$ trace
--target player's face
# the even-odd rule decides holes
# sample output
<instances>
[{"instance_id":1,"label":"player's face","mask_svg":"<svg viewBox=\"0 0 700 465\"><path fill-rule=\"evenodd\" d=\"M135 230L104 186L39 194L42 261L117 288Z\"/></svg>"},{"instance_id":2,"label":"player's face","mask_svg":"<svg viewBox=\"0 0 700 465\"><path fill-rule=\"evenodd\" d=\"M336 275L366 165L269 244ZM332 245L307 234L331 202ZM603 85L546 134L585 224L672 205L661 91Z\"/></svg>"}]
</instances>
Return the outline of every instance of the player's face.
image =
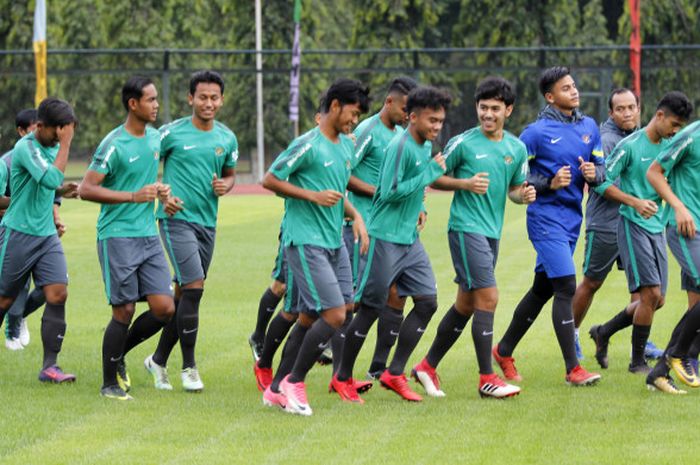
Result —
<instances>
[{"instance_id":1,"label":"player's face","mask_svg":"<svg viewBox=\"0 0 700 465\"><path fill-rule=\"evenodd\" d=\"M57 127L52 127L46 126L42 123L37 123L36 128L35 135L40 144L46 147L52 147L56 145L59 141L57 133Z\"/></svg>"},{"instance_id":2,"label":"player's face","mask_svg":"<svg viewBox=\"0 0 700 465\"><path fill-rule=\"evenodd\" d=\"M414 126L417 133L426 140L432 141L436 139L442 128L445 118L445 111L443 107L438 110L436 110L429 108L425 108L411 112L410 117L409 115L411 125Z\"/></svg>"},{"instance_id":3,"label":"player's face","mask_svg":"<svg viewBox=\"0 0 700 465\"><path fill-rule=\"evenodd\" d=\"M32 123L25 129L18 126L16 129L19 136L23 137L30 132L34 131L37 127L37 123L35 122L33 123Z\"/></svg>"},{"instance_id":4,"label":"player's face","mask_svg":"<svg viewBox=\"0 0 700 465\"><path fill-rule=\"evenodd\" d=\"M567 75L555 83L552 88L551 91L545 94L545 100L551 105L559 109L566 111L571 111L579 107L579 94L574 81L570 75Z\"/></svg>"},{"instance_id":5,"label":"player's face","mask_svg":"<svg viewBox=\"0 0 700 465\"><path fill-rule=\"evenodd\" d=\"M142 89L142 95L140 99L130 99L130 110L139 120L149 123L153 123L156 121L158 112L159 105L157 100L158 94L154 84L149 84Z\"/></svg>"},{"instance_id":6,"label":"player's face","mask_svg":"<svg viewBox=\"0 0 700 465\"><path fill-rule=\"evenodd\" d=\"M339 133L350 134L356 125L357 125L361 111L359 103L351 104L346 104L341 106L337 100L334 100L331 111L335 116L335 128ZM337 104L336 108L333 107Z\"/></svg>"},{"instance_id":7,"label":"player's face","mask_svg":"<svg viewBox=\"0 0 700 465\"><path fill-rule=\"evenodd\" d=\"M612 97L612 108L609 113L609 114L616 126L625 131L629 131L633 129L637 126L638 118L640 110L633 92L623 92Z\"/></svg>"},{"instance_id":8,"label":"player's face","mask_svg":"<svg viewBox=\"0 0 700 465\"><path fill-rule=\"evenodd\" d=\"M657 126L656 128L659 134L663 138L668 138L672 137L681 130L686 123L686 121L671 113L666 113L662 110L658 110L656 115L657 119Z\"/></svg>"},{"instance_id":9,"label":"player's face","mask_svg":"<svg viewBox=\"0 0 700 465\"><path fill-rule=\"evenodd\" d=\"M219 85L215 83L198 83L196 87L194 95L188 95L188 100L189 104L193 109L195 116L202 121L210 121L214 119L218 111L221 107L223 103L223 97L221 93L221 89Z\"/></svg>"},{"instance_id":10,"label":"player's face","mask_svg":"<svg viewBox=\"0 0 700 465\"><path fill-rule=\"evenodd\" d=\"M502 100L494 99L479 100L476 105L477 114L482 130L485 134L494 134L502 131L506 120L512 112L513 106L506 106Z\"/></svg>"},{"instance_id":11,"label":"player's face","mask_svg":"<svg viewBox=\"0 0 700 465\"><path fill-rule=\"evenodd\" d=\"M399 93L393 93L387 97L387 110L390 121L395 125L405 125L408 121L408 115L406 112L407 95L403 95Z\"/></svg>"}]
</instances>

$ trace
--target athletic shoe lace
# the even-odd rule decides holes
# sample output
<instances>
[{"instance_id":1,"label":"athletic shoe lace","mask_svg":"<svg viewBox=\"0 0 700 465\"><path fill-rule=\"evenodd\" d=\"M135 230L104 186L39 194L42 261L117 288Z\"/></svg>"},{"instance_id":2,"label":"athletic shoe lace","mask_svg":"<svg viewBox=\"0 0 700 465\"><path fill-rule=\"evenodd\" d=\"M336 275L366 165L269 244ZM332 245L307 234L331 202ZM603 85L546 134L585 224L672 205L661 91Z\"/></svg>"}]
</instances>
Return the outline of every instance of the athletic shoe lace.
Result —
<instances>
[{"instance_id":1,"label":"athletic shoe lace","mask_svg":"<svg viewBox=\"0 0 700 465\"><path fill-rule=\"evenodd\" d=\"M298 403L303 404L308 404L306 394L305 385L302 381L298 383L291 383L293 396L294 396Z\"/></svg>"},{"instance_id":2,"label":"athletic shoe lace","mask_svg":"<svg viewBox=\"0 0 700 465\"><path fill-rule=\"evenodd\" d=\"M186 375L191 382L197 382L199 379L198 370L194 368L187 371ZM165 374L166 382L167 380L167 374Z\"/></svg>"}]
</instances>

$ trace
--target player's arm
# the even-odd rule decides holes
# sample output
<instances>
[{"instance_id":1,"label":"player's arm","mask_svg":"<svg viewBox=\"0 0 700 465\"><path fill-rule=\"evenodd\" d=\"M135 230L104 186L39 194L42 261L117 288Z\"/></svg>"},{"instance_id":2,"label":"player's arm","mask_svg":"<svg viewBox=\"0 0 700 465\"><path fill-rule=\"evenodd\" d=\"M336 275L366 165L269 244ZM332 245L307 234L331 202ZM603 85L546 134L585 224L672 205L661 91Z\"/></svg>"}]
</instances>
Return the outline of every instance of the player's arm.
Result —
<instances>
[{"instance_id":1,"label":"player's arm","mask_svg":"<svg viewBox=\"0 0 700 465\"><path fill-rule=\"evenodd\" d=\"M281 196L303 200L318 204L318 205L330 207L335 205L339 200L343 198L343 194L333 190L313 191L299 187L279 178L273 172L268 171L264 177L262 183L263 187Z\"/></svg>"},{"instance_id":2,"label":"player's arm","mask_svg":"<svg viewBox=\"0 0 700 465\"><path fill-rule=\"evenodd\" d=\"M4 210L8 208L10 203L10 197L6 196L0 196L0 210Z\"/></svg>"},{"instance_id":3,"label":"player's arm","mask_svg":"<svg viewBox=\"0 0 700 465\"><path fill-rule=\"evenodd\" d=\"M517 204L523 204L528 205L534 202L536 199L537 192L535 187L528 184L527 180L528 170L527 151L525 147L522 147L522 149L516 152L515 156L519 163L519 168L512 173L509 184L508 196L511 201Z\"/></svg>"},{"instance_id":4,"label":"player's arm","mask_svg":"<svg viewBox=\"0 0 700 465\"><path fill-rule=\"evenodd\" d=\"M579 157L580 164L579 168L588 184L592 187L598 186L605 182L606 176L606 165L600 134L596 127L596 130L593 135L593 145L594 147L590 155L590 161L585 162L582 157Z\"/></svg>"},{"instance_id":5,"label":"player's arm","mask_svg":"<svg viewBox=\"0 0 700 465\"><path fill-rule=\"evenodd\" d=\"M367 253L369 246L369 239L364 221L362 217L349 200L345 198L344 203L344 216L351 219L354 238L354 241L360 243L360 253L363 255Z\"/></svg>"},{"instance_id":6,"label":"player's arm","mask_svg":"<svg viewBox=\"0 0 700 465\"><path fill-rule=\"evenodd\" d=\"M398 167L395 161L397 154L393 150L392 153L387 153L388 158L383 165L383 170L380 176L380 183L381 187L380 196L383 200L390 202L398 202L410 196L419 191L423 190L441 176L445 171L445 163L442 154L438 154L427 163L422 173L411 178L405 179L405 166L407 157L403 157Z\"/></svg>"},{"instance_id":7,"label":"player's arm","mask_svg":"<svg viewBox=\"0 0 700 465\"><path fill-rule=\"evenodd\" d=\"M608 158L606 165L606 177L604 182L594 188L595 192L609 200L613 200L633 208L644 218L647 219L656 214L658 207L655 202L648 200L640 199L623 191L618 187L613 184L629 164L631 150L628 145L623 144L619 146Z\"/></svg>"},{"instance_id":8,"label":"player's arm","mask_svg":"<svg viewBox=\"0 0 700 465\"><path fill-rule=\"evenodd\" d=\"M158 190L157 183L146 185L137 191L118 191L106 188L102 186L106 174L89 169L86 173L78 189L80 197L84 200L105 204L134 203L145 203L154 201L158 195Z\"/></svg>"},{"instance_id":9,"label":"player's arm","mask_svg":"<svg viewBox=\"0 0 700 465\"><path fill-rule=\"evenodd\" d=\"M213 175L212 186L214 191L217 196L222 196L229 192L233 187L235 183L235 168L231 167L224 167L221 178L218 178L216 174Z\"/></svg>"},{"instance_id":10,"label":"player's arm","mask_svg":"<svg viewBox=\"0 0 700 465\"><path fill-rule=\"evenodd\" d=\"M373 197L377 187L363 181L357 177L351 175L348 183L347 190L352 192L358 195L369 197Z\"/></svg>"},{"instance_id":11,"label":"player's arm","mask_svg":"<svg viewBox=\"0 0 700 465\"><path fill-rule=\"evenodd\" d=\"M678 233L688 238L694 238L696 231L696 226L691 214L681 200L676 196L666 178L664 169L658 161L653 161L646 174L647 179L652 186L663 200L674 210Z\"/></svg>"}]
</instances>

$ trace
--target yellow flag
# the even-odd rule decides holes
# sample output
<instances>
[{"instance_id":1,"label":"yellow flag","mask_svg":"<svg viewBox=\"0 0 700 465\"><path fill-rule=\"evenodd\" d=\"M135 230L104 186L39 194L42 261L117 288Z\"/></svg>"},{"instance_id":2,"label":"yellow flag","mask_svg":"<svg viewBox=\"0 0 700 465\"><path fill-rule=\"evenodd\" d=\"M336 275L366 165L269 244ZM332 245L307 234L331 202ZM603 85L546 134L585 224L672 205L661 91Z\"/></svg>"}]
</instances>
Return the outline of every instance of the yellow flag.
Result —
<instances>
[{"instance_id":1,"label":"yellow flag","mask_svg":"<svg viewBox=\"0 0 700 465\"><path fill-rule=\"evenodd\" d=\"M35 58L36 88L35 97L35 107L39 105L41 101L47 97L47 52L46 29L46 7L45 0L36 0L34 15L34 24L33 47Z\"/></svg>"}]
</instances>

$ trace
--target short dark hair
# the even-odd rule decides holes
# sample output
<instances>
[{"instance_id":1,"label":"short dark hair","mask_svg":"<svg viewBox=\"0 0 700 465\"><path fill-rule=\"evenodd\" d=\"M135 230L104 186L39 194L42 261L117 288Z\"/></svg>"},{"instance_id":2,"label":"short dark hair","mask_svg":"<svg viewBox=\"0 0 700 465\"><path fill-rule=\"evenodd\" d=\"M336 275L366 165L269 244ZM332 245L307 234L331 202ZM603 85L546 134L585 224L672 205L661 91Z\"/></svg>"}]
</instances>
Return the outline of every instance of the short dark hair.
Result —
<instances>
[{"instance_id":1,"label":"short dark hair","mask_svg":"<svg viewBox=\"0 0 700 465\"><path fill-rule=\"evenodd\" d=\"M551 92L553 87L556 82L570 74L569 68L564 66L555 66L547 69L541 74L539 84L539 89L543 97L546 93Z\"/></svg>"},{"instance_id":2,"label":"short dark hair","mask_svg":"<svg viewBox=\"0 0 700 465\"><path fill-rule=\"evenodd\" d=\"M15 121L15 126L22 129L26 131L28 127L37 122L37 110L32 108L28 109L24 109L20 111L16 114Z\"/></svg>"},{"instance_id":3,"label":"short dark hair","mask_svg":"<svg viewBox=\"0 0 700 465\"><path fill-rule=\"evenodd\" d=\"M132 76L127 80L122 89L122 93L121 97L124 108L129 111L128 103L131 98L138 100L143 96L143 89L149 85L154 84L152 80L148 77L142 76Z\"/></svg>"},{"instance_id":4,"label":"short dark hair","mask_svg":"<svg viewBox=\"0 0 700 465\"><path fill-rule=\"evenodd\" d=\"M514 104L516 97L512 84L504 78L495 76L491 76L482 80L477 86L474 96L475 102L492 99L501 100L506 106L510 106Z\"/></svg>"},{"instance_id":5,"label":"short dark hair","mask_svg":"<svg viewBox=\"0 0 700 465\"><path fill-rule=\"evenodd\" d=\"M419 85L414 79L407 76L401 76L394 79L390 84L387 93L398 93L402 95L408 95L411 90L412 90Z\"/></svg>"},{"instance_id":6,"label":"short dark hair","mask_svg":"<svg viewBox=\"0 0 700 465\"><path fill-rule=\"evenodd\" d=\"M427 108L434 110L438 110L443 109L447 111L452 100L451 97L447 91L430 86L418 86L411 91L408 95L406 112L409 114L417 110L421 110Z\"/></svg>"},{"instance_id":7,"label":"short dark hair","mask_svg":"<svg viewBox=\"0 0 700 465\"><path fill-rule=\"evenodd\" d=\"M41 102L37 111L37 121L41 121L45 127L59 127L67 125L71 123L77 123L77 119L71 105L66 101L53 97L48 97Z\"/></svg>"},{"instance_id":8,"label":"short dark hair","mask_svg":"<svg viewBox=\"0 0 700 465\"><path fill-rule=\"evenodd\" d=\"M337 100L341 106L349 104L359 104L361 112L364 113L368 111L370 99L369 96L369 87L359 81L345 78L340 78L335 81L328 89L325 93L321 106L322 112L327 113L330 109L333 100Z\"/></svg>"},{"instance_id":9,"label":"short dark hair","mask_svg":"<svg viewBox=\"0 0 700 465\"><path fill-rule=\"evenodd\" d=\"M661 110L665 113L670 113L682 119L687 121L690 117L693 111L693 104L684 93L677 91L672 91L665 94L659 102L656 111Z\"/></svg>"},{"instance_id":10,"label":"short dark hair","mask_svg":"<svg viewBox=\"0 0 700 465\"><path fill-rule=\"evenodd\" d=\"M200 83L210 83L219 85L222 96L224 93L224 81L222 76L218 73L214 71L208 70L203 70L194 73L191 77L189 85L189 94L194 95L196 91L197 85Z\"/></svg>"},{"instance_id":11,"label":"short dark hair","mask_svg":"<svg viewBox=\"0 0 700 465\"><path fill-rule=\"evenodd\" d=\"M622 87L612 90L609 96L608 101L609 110L613 111L613 100L614 96L622 94L629 92L633 94L635 98L637 104L638 106L640 102L639 100L639 96L632 91L631 89L623 87Z\"/></svg>"}]
</instances>

